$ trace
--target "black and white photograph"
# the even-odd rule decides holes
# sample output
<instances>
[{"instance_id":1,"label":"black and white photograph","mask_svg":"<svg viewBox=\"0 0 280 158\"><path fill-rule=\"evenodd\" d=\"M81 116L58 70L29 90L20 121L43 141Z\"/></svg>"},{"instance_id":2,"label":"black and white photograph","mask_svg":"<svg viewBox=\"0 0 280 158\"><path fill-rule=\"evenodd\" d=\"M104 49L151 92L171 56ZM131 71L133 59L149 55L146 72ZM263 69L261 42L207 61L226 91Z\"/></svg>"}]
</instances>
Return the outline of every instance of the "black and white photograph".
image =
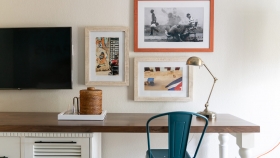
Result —
<instances>
[{"instance_id":1,"label":"black and white photograph","mask_svg":"<svg viewBox=\"0 0 280 158\"><path fill-rule=\"evenodd\" d=\"M213 52L213 39L214 35L213 28L214 17L213 0L182 0L178 1L170 0L159 0L155 1L141 0L134 0L135 3L134 8L134 47L135 52Z\"/></svg>"},{"instance_id":2,"label":"black and white photograph","mask_svg":"<svg viewBox=\"0 0 280 158\"><path fill-rule=\"evenodd\" d=\"M145 7L144 26L144 41L147 42L203 42L203 37L204 15L204 7L172 7L168 8L164 7Z\"/></svg>"}]
</instances>

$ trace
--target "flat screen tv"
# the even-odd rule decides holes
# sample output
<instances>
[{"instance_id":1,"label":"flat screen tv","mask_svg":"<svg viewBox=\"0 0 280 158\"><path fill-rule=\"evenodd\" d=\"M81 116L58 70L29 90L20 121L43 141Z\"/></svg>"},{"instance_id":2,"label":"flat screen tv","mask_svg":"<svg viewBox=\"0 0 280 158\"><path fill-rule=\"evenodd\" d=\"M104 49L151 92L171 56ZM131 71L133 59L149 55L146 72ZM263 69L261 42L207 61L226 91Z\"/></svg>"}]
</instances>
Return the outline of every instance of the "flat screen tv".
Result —
<instances>
[{"instance_id":1,"label":"flat screen tv","mask_svg":"<svg viewBox=\"0 0 280 158\"><path fill-rule=\"evenodd\" d=\"M38 27L34 28L0 28L0 89L72 89L72 31L71 27Z\"/></svg>"}]
</instances>

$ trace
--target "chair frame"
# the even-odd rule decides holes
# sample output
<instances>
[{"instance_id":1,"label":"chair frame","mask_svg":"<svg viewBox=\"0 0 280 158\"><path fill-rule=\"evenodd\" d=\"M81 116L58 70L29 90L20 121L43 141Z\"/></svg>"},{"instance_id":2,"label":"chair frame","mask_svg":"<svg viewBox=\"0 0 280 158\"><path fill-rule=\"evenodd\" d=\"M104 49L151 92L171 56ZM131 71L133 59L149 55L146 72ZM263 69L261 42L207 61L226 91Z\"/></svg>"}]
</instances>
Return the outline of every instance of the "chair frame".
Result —
<instances>
[{"instance_id":1,"label":"chair frame","mask_svg":"<svg viewBox=\"0 0 280 158\"><path fill-rule=\"evenodd\" d=\"M205 116L195 113L191 112L179 111L175 111L173 112L169 112L156 115L152 117L147 121L146 126L147 136L148 144L149 158L153 158L152 155L152 153L150 147L150 127L149 125L152 120L156 118L168 115L168 127L171 127L170 126L170 115L175 114L185 114L191 116L190 119L190 123L188 124L189 128L188 130L189 130L191 126L192 116L194 115L201 118L205 120L205 125L200 138L199 141L199 142L195 151L194 157L192 158L195 158L197 154L201 143L205 132L207 128L208 124L208 120ZM168 129L168 133L169 135L171 133L170 128ZM168 138L169 144L170 142L170 138L169 138ZM186 141L187 142L188 140L188 135ZM187 145L186 143L186 147L187 149ZM188 131L187 131L188 133L190 132ZM186 152L186 149L185 150Z\"/></svg>"}]
</instances>

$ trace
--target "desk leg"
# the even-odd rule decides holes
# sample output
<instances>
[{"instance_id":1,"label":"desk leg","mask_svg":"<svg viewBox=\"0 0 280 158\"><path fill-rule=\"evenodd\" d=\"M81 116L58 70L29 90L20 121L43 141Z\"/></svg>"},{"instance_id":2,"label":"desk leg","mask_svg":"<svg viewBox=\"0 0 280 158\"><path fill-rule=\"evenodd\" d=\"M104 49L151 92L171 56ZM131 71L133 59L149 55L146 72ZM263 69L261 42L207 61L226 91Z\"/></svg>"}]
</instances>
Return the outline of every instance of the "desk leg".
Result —
<instances>
[{"instance_id":1,"label":"desk leg","mask_svg":"<svg viewBox=\"0 0 280 158\"><path fill-rule=\"evenodd\" d=\"M236 133L236 142L239 147L239 154L241 158L252 158L253 156L252 148L254 147L254 134L252 133Z\"/></svg>"},{"instance_id":2,"label":"desk leg","mask_svg":"<svg viewBox=\"0 0 280 158\"><path fill-rule=\"evenodd\" d=\"M218 137L220 142L219 147L219 158L228 158L228 146L229 134L225 133L219 133L219 137Z\"/></svg>"}]
</instances>

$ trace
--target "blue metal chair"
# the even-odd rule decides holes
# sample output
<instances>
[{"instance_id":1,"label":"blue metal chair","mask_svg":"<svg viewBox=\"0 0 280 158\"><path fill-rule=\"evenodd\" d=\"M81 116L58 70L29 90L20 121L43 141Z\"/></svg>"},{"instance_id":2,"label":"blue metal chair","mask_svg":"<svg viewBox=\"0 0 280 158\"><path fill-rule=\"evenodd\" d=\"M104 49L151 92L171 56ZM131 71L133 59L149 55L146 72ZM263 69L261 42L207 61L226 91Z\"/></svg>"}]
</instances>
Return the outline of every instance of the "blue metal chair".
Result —
<instances>
[{"instance_id":1,"label":"blue metal chair","mask_svg":"<svg viewBox=\"0 0 280 158\"><path fill-rule=\"evenodd\" d=\"M203 130L193 158L195 158L197 154L199 148L205 132L208 125L208 119L205 117L199 114L190 112L176 111L178 112L170 112L156 115L152 117L147 121L146 126L147 133L148 149L146 153L146 158L191 158L191 157L186 150L187 146L188 138L189 135L192 118L193 114L194 115L205 120L205 125ZM168 117L168 149L150 149L150 129L149 125L152 120L159 117L165 116L167 115Z\"/></svg>"}]
</instances>

